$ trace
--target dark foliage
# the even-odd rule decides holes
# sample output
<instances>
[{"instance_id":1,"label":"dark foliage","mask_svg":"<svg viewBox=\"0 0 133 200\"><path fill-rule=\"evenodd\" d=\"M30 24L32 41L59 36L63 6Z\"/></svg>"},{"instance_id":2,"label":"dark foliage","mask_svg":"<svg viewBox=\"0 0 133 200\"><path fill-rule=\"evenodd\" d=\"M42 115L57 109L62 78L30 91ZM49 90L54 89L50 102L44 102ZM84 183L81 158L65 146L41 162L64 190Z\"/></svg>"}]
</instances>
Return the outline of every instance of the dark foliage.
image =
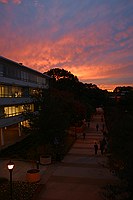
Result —
<instances>
[{"instance_id":1,"label":"dark foliage","mask_svg":"<svg viewBox=\"0 0 133 200\"><path fill-rule=\"evenodd\" d=\"M105 114L107 126L108 126L110 142L110 151L112 155L111 158L111 167L119 177L123 180L127 181L127 189L130 193L132 189L133 181L133 175L132 171L133 167L133 149L132 151L133 142L132 144L133 138L133 109L132 92L131 92L127 94L126 94L120 98L120 100L115 102L114 105L108 105L105 109Z\"/></svg>"},{"instance_id":2,"label":"dark foliage","mask_svg":"<svg viewBox=\"0 0 133 200\"><path fill-rule=\"evenodd\" d=\"M13 200L31 200L33 199L33 195L37 188L38 188L38 184L36 183L29 183L21 182L15 181L17 182L13 182ZM10 198L10 186L9 182L4 183L0 184L0 200L9 200Z\"/></svg>"}]
</instances>

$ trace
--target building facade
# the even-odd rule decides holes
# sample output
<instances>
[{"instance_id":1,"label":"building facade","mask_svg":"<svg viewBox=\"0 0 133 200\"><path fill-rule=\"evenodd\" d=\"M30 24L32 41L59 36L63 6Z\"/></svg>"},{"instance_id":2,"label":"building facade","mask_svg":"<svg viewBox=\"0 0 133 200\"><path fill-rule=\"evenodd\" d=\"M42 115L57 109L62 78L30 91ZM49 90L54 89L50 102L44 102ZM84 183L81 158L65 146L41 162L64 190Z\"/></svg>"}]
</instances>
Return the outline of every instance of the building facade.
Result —
<instances>
[{"instance_id":1,"label":"building facade","mask_svg":"<svg viewBox=\"0 0 133 200\"><path fill-rule=\"evenodd\" d=\"M24 116L24 112L33 112L37 113L38 112L38 108L36 105L35 95L39 94L39 95L43 93L44 90L49 88L49 82L50 78L47 76L39 72L29 68L21 64L0 56L0 148L13 144L16 140L21 140L24 136L22 132L22 127L26 126L28 125L27 121Z\"/></svg>"}]
</instances>

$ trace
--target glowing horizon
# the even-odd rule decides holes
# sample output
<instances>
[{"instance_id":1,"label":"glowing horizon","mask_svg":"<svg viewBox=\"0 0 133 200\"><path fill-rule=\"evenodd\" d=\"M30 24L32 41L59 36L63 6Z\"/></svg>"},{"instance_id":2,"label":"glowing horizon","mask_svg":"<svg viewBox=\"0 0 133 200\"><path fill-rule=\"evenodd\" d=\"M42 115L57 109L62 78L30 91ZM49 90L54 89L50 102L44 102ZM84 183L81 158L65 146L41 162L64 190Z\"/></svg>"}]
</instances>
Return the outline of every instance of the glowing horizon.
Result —
<instances>
[{"instance_id":1,"label":"glowing horizon","mask_svg":"<svg viewBox=\"0 0 133 200\"><path fill-rule=\"evenodd\" d=\"M0 23L1 27L0 34L0 54L5 57L25 65L41 72L45 72L53 68L62 68L69 71L73 74L78 77L79 81L86 83L91 83L95 84L102 89L112 90L118 86L133 86L133 21L132 23L133 16L132 12L133 8L133 2L130 1L126 2L120 0L116 1L112 0L108 2L105 0L94 0L76 1L68 0L56 1L52 0L48 1L30 0L0 0Z\"/></svg>"}]
</instances>

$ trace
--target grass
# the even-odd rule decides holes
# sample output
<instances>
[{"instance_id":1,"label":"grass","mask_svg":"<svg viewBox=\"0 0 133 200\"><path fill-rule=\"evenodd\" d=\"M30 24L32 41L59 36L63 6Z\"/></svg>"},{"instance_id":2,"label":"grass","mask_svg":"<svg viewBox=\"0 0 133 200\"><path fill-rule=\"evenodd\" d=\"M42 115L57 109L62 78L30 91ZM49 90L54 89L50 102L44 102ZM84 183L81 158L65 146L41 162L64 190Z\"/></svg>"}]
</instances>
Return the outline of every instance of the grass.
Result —
<instances>
[{"instance_id":1,"label":"grass","mask_svg":"<svg viewBox=\"0 0 133 200\"><path fill-rule=\"evenodd\" d=\"M127 191L127 188L125 184L113 185L110 184L106 185L103 189L103 199L106 200L128 200L130 199L129 194Z\"/></svg>"},{"instance_id":2,"label":"grass","mask_svg":"<svg viewBox=\"0 0 133 200\"><path fill-rule=\"evenodd\" d=\"M36 158L39 154L35 148L35 144L33 138L32 140L32 135L29 136L23 140L13 145L8 147L8 148L1 150L0 155L1 158L7 158L18 159L22 159L29 160L27 159L33 160L31 159L35 160L35 156ZM75 139L75 138L69 135L65 138L64 143L64 144L59 145L59 152L61 152L62 156L61 154L62 158L63 158L69 150L73 143L74 143ZM53 158L56 153L55 148L55 147L51 145L45 145L47 148L47 153L53 155ZM38 143L38 147L36 147L37 148L39 148L39 144Z\"/></svg>"},{"instance_id":3,"label":"grass","mask_svg":"<svg viewBox=\"0 0 133 200\"><path fill-rule=\"evenodd\" d=\"M12 187L12 192L13 190L12 197L13 195L13 200L32 200L34 193L38 187L38 183L31 183L16 181L17 182L13 182ZM10 185L9 181L4 181L2 182L1 180L0 187L0 200L9 200L10 198Z\"/></svg>"}]
</instances>

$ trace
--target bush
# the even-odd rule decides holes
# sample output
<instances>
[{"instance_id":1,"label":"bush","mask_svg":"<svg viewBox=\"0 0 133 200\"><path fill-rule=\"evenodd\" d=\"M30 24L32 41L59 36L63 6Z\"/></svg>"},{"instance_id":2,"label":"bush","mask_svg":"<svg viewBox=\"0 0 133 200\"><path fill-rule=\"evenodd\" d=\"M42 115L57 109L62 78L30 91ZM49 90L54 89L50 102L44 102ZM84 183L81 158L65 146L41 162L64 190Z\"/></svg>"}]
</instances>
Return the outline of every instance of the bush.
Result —
<instances>
[{"instance_id":1,"label":"bush","mask_svg":"<svg viewBox=\"0 0 133 200\"><path fill-rule=\"evenodd\" d=\"M0 177L0 185L3 184L7 183L8 181L8 179L4 177Z\"/></svg>"},{"instance_id":2,"label":"bush","mask_svg":"<svg viewBox=\"0 0 133 200\"><path fill-rule=\"evenodd\" d=\"M18 182L13 182L13 200L32 200L33 195L37 188L38 188L38 184L36 183L30 183L22 182L16 181ZM10 186L9 182L4 183L0 184L0 200L9 200L10 192ZM4 180L3 177L2 179Z\"/></svg>"}]
</instances>

